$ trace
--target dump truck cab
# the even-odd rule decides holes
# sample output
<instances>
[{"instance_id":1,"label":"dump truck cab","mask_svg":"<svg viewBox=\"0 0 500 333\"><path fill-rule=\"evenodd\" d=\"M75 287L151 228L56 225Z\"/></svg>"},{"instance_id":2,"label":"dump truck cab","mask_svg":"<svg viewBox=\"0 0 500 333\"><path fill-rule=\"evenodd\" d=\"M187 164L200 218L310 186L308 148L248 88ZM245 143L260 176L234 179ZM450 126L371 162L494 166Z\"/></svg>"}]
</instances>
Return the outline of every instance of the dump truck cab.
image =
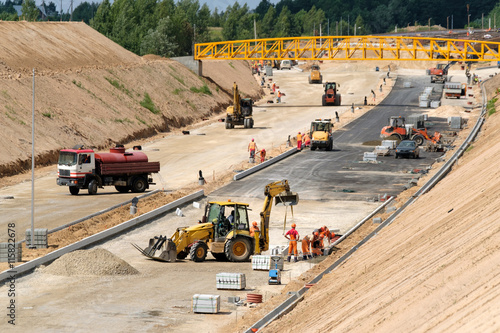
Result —
<instances>
[{"instance_id":1,"label":"dump truck cab","mask_svg":"<svg viewBox=\"0 0 500 333\"><path fill-rule=\"evenodd\" d=\"M317 148L324 148L329 151L331 151L333 146L333 140L332 136L334 124L331 121L331 119L316 119L315 121L311 122L311 126L310 130L311 136L311 142L310 144L311 150L315 150Z\"/></svg>"},{"instance_id":2,"label":"dump truck cab","mask_svg":"<svg viewBox=\"0 0 500 333\"><path fill-rule=\"evenodd\" d=\"M309 78L309 83L322 83L322 76L321 74L319 65L315 64L313 64L311 68L311 72Z\"/></svg>"}]
</instances>

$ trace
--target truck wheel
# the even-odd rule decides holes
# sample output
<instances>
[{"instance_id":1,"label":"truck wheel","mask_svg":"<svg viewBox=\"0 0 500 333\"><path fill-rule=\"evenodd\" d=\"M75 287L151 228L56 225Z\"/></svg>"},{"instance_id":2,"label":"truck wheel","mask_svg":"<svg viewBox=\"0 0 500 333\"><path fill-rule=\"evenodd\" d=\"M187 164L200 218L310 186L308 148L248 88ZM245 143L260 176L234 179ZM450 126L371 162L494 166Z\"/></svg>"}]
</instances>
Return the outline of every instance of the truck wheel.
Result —
<instances>
[{"instance_id":1,"label":"truck wheel","mask_svg":"<svg viewBox=\"0 0 500 333\"><path fill-rule=\"evenodd\" d=\"M115 186L115 188L118 192L122 193L126 193L131 189L127 186Z\"/></svg>"},{"instance_id":2,"label":"truck wheel","mask_svg":"<svg viewBox=\"0 0 500 333\"><path fill-rule=\"evenodd\" d=\"M424 142L424 138L420 135L416 135L411 139L414 140L417 146L421 146Z\"/></svg>"},{"instance_id":3,"label":"truck wheel","mask_svg":"<svg viewBox=\"0 0 500 333\"><path fill-rule=\"evenodd\" d=\"M253 128L254 126L254 122L253 117L250 121L250 128Z\"/></svg>"},{"instance_id":4,"label":"truck wheel","mask_svg":"<svg viewBox=\"0 0 500 333\"><path fill-rule=\"evenodd\" d=\"M140 193L145 191L147 187L147 182L145 178L141 177L136 177L133 181L132 188L132 192L136 193Z\"/></svg>"},{"instance_id":5,"label":"truck wheel","mask_svg":"<svg viewBox=\"0 0 500 333\"><path fill-rule=\"evenodd\" d=\"M330 141L326 149L328 151L332 151L333 147L333 145L332 141Z\"/></svg>"},{"instance_id":6,"label":"truck wheel","mask_svg":"<svg viewBox=\"0 0 500 333\"><path fill-rule=\"evenodd\" d=\"M201 262L205 261L208 251L208 246L203 242L197 242L191 247L190 252L190 259L196 262Z\"/></svg>"},{"instance_id":7,"label":"truck wheel","mask_svg":"<svg viewBox=\"0 0 500 333\"><path fill-rule=\"evenodd\" d=\"M98 185L97 187L97 182L94 178L93 180L91 180L88 186L88 193L91 195L95 195L97 193Z\"/></svg>"},{"instance_id":8,"label":"truck wheel","mask_svg":"<svg viewBox=\"0 0 500 333\"><path fill-rule=\"evenodd\" d=\"M242 237L237 237L232 239L227 240L225 246L225 252L226 256L230 261L235 262L243 262L248 261L253 252L252 245L249 239Z\"/></svg>"},{"instance_id":9,"label":"truck wheel","mask_svg":"<svg viewBox=\"0 0 500 333\"><path fill-rule=\"evenodd\" d=\"M335 100L335 106L340 106L341 104L341 95L339 94L337 94Z\"/></svg>"},{"instance_id":10,"label":"truck wheel","mask_svg":"<svg viewBox=\"0 0 500 333\"><path fill-rule=\"evenodd\" d=\"M311 144L310 150L312 151L316 150L316 146L312 145Z\"/></svg>"},{"instance_id":11,"label":"truck wheel","mask_svg":"<svg viewBox=\"0 0 500 333\"><path fill-rule=\"evenodd\" d=\"M324 94L322 97L322 106L326 106L326 98Z\"/></svg>"},{"instance_id":12,"label":"truck wheel","mask_svg":"<svg viewBox=\"0 0 500 333\"><path fill-rule=\"evenodd\" d=\"M69 189L70 193L73 195L78 195L80 189L78 187L74 186L70 186Z\"/></svg>"},{"instance_id":13,"label":"truck wheel","mask_svg":"<svg viewBox=\"0 0 500 333\"><path fill-rule=\"evenodd\" d=\"M310 76L308 79L309 84L313 83L312 82Z\"/></svg>"}]
</instances>

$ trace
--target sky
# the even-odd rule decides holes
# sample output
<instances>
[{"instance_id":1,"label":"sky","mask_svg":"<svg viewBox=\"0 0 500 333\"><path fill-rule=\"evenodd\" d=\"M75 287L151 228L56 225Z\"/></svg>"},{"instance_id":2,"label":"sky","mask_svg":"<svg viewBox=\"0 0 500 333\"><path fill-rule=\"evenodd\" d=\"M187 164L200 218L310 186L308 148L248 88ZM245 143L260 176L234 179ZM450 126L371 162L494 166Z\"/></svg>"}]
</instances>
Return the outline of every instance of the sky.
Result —
<instances>
[{"instance_id":1,"label":"sky","mask_svg":"<svg viewBox=\"0 0 500 333\"><path fill-rule=\"evenodd\" d=\"M232 6L236 1L232 0L199 0L201 6L203 3L207 3L212 12L217 6L219 12L224 11L228 6ZM248 7L253 10L258 6L261 0L241 0L237 2L241 5L247 3ZM62 4L63 12L66 13L70 7L71 3L71 0L62 0ZM45 0L46 4L50 3L52 1L56 6L58 11L60 11L61 5L61 0ZM73 0L73 9L77 7L81 3L86 1L84 0ZM85 0L90 3L95 2L99 3L103 1L100 0ZM271 3L276 4L279 0L270 0ZM41 4L43 0L36 0L37 5Z\"/></svg>"}]
</instances>

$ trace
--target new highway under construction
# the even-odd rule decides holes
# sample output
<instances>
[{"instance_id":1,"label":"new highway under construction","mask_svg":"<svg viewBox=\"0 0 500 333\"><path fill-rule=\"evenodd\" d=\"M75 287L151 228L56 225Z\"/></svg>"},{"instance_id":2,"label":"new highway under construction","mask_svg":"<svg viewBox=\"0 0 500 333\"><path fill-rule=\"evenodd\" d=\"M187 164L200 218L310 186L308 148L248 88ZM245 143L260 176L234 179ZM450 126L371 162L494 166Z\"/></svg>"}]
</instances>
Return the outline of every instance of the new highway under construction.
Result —
<instances>
[{"instance_id":1,"label":"new highway under construction","mask_svg":"<svg viewBox=\"0 0 500 333\"><path fill-rule=\"evenodd\" d=\"M37 227L52 229L95 212L107 235L82 247L83 251L70 251L49 242L49 250L38 250L38 255L69 252L15 277L16 329L90 331L96 327L108 331L242 332L247 331L368 331L421 330L456 331L458 324L473 329L468 322L492 332L498 329L494 312L500 302L498 287L498 229L495 225L498 193L496 156L499 122L493 112L486 118L486 101L496 96L497 68L490 62L474 64L471 70L489 83L471 86L466 97L455 100L442 99L439 108L421 107L418 99L426 87L433 86L436 97L442 93L442 84L432 84L425 71L429 65L404 61L324 61L320 65L324 80L340 83L342 106L321 106L322 85L308 84L310 62L300 62L289 71L274 70L260 89L261 76L251 74L250 66L240 66L232 77L226 61L207 61L204 68L220 88L229 92L238 75L248 80L238 82L241 91L255 91L254 128L224 129L224 111L214 111L203 120L144 139L127 142L127 150L139 144L151 161L160 161L161 168L146 196L139 198L136 214L132 214L128 200L138 195L99 189L98 195L71 195L66 188L56 186L56 165L37 173L38 208ZM273 206L269 226L270 249L285 249L288 243L283 234L295 222L301 237L324 225L347 237L337 244L330 255L288 263L285 256L281 285L270 285L268 270L255 270L251 262L217 261L210 253L204 262L181 260L167 263L146 259L131 243L146 247L150 237L174 234L177 228L199 224L205 203L228 201L249 204L248 221L260 221L266 184L287 179L291 190L298 193L300 200L294 207ZM391 116L409 117L416 114L425 115L428 128L450 135L442 151L421 149L419 159L396 159L393 151L368 161L363 157L381 143L380 132ZM15 223L19 241L28 227L29 181L0 188L2 224ZM304 149L294 152L298 132L306 133L314 119L333 119L333 151ZM237 181L233 176L255 165L248 162L248 144L251 139L268 151L267 161L286 153L287 157ZM222 273L244 273L247 287L242 290L217 289L216 275ZM219 295L220 309L211 314L193 312L193 295ZM75 223L48 239L59 243L65 236L85 231ZM465 70L456 64L448 74L453 81L466 82ZM157 66L157 71L179 65L171 60L155 60L145 66ZM167 202L157 194L169 195L170 202L190 194L194 196L161 210ZM284 94L279 104L267 85L274 82ZM126 221L130 227L112 233L111 220ZM462 117L464 127L450 130L450 117ZM7 305L10 285L4 280L0 295ZM120 203L116 214L98 211ZM96 72L83 68L82 72L98 77L110 75ZM252 295L262 295L262 303L248 302ZM229 93L219 99L215 104L227 102ZM2 320L0 328L11 328L6 320ZM216 77L227 70L227 78ZM199 182L201 169L205 181ZM101 98L109 105L112 99Z\"/></svg>"}]
</instances>

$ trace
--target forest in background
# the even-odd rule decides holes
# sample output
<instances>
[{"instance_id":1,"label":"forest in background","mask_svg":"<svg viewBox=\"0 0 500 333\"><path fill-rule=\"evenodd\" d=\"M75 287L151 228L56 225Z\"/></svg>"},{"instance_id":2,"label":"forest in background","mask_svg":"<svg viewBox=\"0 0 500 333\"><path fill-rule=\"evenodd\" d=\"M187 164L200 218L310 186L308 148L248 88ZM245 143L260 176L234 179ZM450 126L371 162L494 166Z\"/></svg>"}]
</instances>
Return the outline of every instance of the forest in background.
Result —
<instances>
[{"instance_id":1,"label":"forest in background","mask_svg":"<svg viewBox=\"0 0 500 333\"><path fill-rule=\"evenodd\" d=\"M496 0L445 0L439 1L427 0L282 0L274 5L268 0L262 0L256 8L252 9L237 2L220 12L216 9L211 11L206 3L200 4L200 0L116 0L112 3L108 0L103 0L100 4L83 2L71 13L58 13L53 2L36 6L34 0L8 0L0 3L0 20L65 20L84 21L101 33L127 49L139 55L154 54L166 57L191 55L194 43L260 38L287 37L322 35L363 35L384 33L412 26L440 26L444 29L463 29L469 27L479 29L491 27L496 28L496 13L500 21L500 2ZM22 4L22 14L18 16L13 6Z\"/></svg>"}]
</instances>

